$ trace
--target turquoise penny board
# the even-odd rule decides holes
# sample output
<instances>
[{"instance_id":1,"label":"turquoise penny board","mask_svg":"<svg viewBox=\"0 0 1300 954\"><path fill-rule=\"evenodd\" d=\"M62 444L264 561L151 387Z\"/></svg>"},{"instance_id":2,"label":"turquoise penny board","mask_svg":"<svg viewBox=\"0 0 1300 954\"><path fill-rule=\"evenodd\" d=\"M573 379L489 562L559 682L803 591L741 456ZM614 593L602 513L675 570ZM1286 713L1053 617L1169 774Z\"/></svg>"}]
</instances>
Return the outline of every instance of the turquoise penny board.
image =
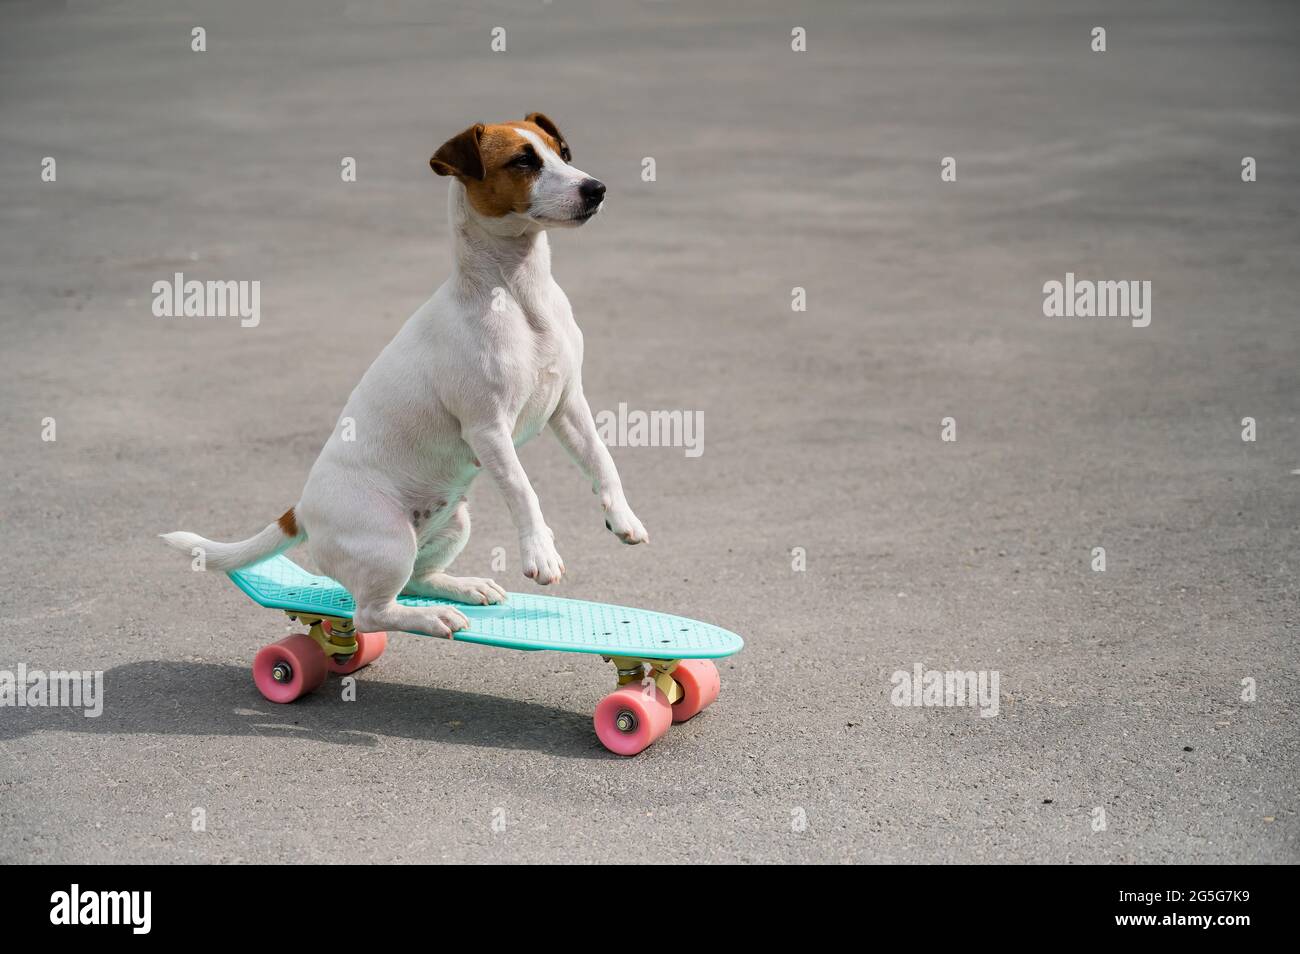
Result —
<instances>
[{"instance_id":1,"label":"turquoise penny board","mask_svg":"<svg viewBox=\"0 0 1300 954\"><path fill-rule=\"evenodd\" d=\"M524 650L548 650L655 659L719 658L734 654L744 647L742 637L708 623L653 611L540 595L510 593L506 603L490 606L477 606L430 598L399 596L398 603L416 607L452 605L469 619L471 626L454 634L454 640ZM260 606L313 615L352 618L355 603L349 593L334 579L312 574L281 555L228 573L232 580Z\"/></svg>"}]
</instances>

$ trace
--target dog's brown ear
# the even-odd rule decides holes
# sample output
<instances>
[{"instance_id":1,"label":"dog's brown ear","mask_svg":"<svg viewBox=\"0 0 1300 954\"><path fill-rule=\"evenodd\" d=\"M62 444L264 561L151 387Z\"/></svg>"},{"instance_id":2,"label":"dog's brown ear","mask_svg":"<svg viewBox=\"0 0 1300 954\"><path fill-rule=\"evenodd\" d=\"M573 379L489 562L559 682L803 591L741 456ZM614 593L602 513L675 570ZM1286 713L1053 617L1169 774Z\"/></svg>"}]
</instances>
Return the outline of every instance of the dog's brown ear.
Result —
<instances>
[{"instance_id":1,"label":"dog's brown ear","mask_svg":"<svg viewBox=\"0 0 1300 954\"><path fill-rule=\"evenodd\" d=\"M480 141L485 128L484 124L479 123L472 126L450 139L439 148L430 159L429 163L434 172L441 176L452 175L482 181L485 177L485 169L480 148Z\"/></svg>"},{"instance_id":2,"label":"dog's brown ear","mask_svg":"<svg viewBox=\"0 0 1300 954\"><path fill-rule=\"evenodd\" d=\"M556 125L549 117L539 112L527 114L525 121L533 123L550 135L557 141L561 158L566 162L571 161L571 152L566 141Z\"/></svg>"}]
</instances>

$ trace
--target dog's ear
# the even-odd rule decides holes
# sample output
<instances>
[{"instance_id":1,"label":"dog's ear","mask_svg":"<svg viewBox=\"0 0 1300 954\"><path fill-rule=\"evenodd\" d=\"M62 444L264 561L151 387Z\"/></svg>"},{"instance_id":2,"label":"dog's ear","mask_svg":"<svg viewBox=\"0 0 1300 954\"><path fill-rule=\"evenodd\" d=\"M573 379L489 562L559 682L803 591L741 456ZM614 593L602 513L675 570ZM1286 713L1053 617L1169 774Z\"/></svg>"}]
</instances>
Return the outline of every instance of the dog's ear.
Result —
<instances>
[{"instance_id":1,"label":"dog's ear","mask_svg":"<svg viewBox=\"0 0 1300 954\"><path fill-rule=\"evenodd\" d=\"M429 163L434 172L441 176L451 175L480 181L485 178L485 169L480 148L480 143L485 127L481 122L472 126L445 142L432 156Z\"/></svg>"},{"instance_id":2,"label":"dog's ear","mask_svg":"<svg viewBox=\"0 0 1300 954\"><path fill-rule=\"evenodd\" d=\"M566 162L571 161L571 152L566 141L556 125L549 117L539 112L527 114L525 121L533 123L550 135L557 141L561 158Z\"/></svg>"}]
</instances>

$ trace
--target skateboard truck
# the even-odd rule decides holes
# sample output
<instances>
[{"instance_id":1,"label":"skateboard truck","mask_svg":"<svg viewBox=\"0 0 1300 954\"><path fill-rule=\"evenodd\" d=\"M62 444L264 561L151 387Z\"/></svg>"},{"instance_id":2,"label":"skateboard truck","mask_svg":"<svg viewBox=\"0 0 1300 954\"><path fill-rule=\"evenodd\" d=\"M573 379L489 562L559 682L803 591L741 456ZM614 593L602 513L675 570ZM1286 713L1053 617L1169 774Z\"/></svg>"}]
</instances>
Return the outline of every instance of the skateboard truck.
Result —
<instances>
[{"instance_id":1,"label":"skateboard truck","mask_svg":"<svg viewBox=\"0 0 1300 954\"><path fill-rule=\"evenodd\" d=\"M336 658L338 662L344 663L359 650L353 620L339 617L327 617L297 613L286 613L289 619L305 624L310 627L308 634L320 647L327 656ZM287 681L291 674L283 680L278 677L273 668L272 675L277 681Z\"/></svg>"},{"instance_id":2,"label":"skateboard truck","mask_svg":"<svg viewBox=\"0 0 1300 954\"><path fill-rule=\"evenodd\" d=\"M670 704L677 702L682 696L682 688L671 675L681 660L648 659L636 657L602 657L615 665L617 672L617 685L621 687L634 683L640 683L643 687L650 679L667 699ZM630 728L621 730L630 732L634 725Z\"/></svg>"}]
</instances>

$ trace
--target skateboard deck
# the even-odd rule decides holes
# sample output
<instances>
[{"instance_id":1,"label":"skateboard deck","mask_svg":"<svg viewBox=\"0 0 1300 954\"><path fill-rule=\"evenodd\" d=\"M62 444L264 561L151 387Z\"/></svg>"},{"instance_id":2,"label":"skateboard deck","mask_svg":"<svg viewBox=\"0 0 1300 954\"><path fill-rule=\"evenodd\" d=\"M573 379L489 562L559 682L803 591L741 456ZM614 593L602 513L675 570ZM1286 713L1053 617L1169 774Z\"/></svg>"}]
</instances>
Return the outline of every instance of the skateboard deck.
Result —
<instances>
[{"instance_id":1,"label":"skateboard deck","mask_svg":"<svg viewBox=\"0 0 1300 954\"><path fill-rule=\"evenodd\" d=\"M542 595L510 593L507 602L486 607L421 597L398 596L398 603L414 607L452 605L469 619L471 626L454 634L457 641L530 651L547 650L650 659L711 659L729 656L743 649L742 637L712 624L654 611ZM282 555L229 573L232 580L260 606L327 618L351 619L355 603L347 591L335 580L310 573Z\"/></svg>"}]
</instances>

